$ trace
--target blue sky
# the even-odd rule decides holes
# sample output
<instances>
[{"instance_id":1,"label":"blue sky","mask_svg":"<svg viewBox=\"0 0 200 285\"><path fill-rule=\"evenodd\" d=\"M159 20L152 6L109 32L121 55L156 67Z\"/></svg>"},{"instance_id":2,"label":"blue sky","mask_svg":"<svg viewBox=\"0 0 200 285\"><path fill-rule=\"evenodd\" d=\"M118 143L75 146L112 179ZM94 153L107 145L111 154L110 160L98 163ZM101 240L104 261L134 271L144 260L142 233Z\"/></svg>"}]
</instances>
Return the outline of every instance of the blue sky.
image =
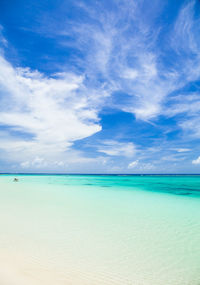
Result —
<instances>
[{"instance_id":1,"label":"blue sky","mask_svg":"<svg viewBox=\"0 0 200 285\"><path fill-rule=\"evenodd\" d=\"M151 1L113 0L106 1L78 0L20 0L1 0L0 5L0 172L44 172L97 173L200 173L200 5L200 1L167 1L155 0Z\"/></svg>"}]
</instances>

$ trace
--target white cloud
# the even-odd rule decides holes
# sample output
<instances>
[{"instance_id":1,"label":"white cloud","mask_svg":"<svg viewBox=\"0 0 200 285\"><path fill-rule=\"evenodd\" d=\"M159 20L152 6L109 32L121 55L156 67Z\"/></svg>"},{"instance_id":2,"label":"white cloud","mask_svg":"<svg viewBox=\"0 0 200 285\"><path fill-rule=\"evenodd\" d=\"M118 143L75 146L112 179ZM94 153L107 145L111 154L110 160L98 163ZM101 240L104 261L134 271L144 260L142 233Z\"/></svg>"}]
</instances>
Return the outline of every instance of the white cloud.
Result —
<instances>
[{"instance_id":1,"label":"white cloud","mask_svg":"<svg viewBox=\"0 0 200 285\"><path fill-rule=\"evenodd\" d=\"M33 160L36 155L46 158L47 157L52 159L65 154L66 150L70 148L75 140L83 139L101 130L101 127L98 122L97 105L95 100L100 101L97 93L93 96L87 93L93 90L85 90L84 81L84 77L78 76L74 74L62 73L49 78L37 71L32 71L29 69L15 68L10 64L0 55L0 91L1 95L0 120L0 124L8 127L7 134L0 138L0 149L4 150L11 156L15 157L23 162L23 156L27 159ZM25 133L27 136L21 136ZM15 136L18 132L18 137ZM26 137L26 140L21 138ZM26 167L26 164L21 165Z\"/></svg>"},{"instance_id":2,"label":"white cloud","mask_svg":"<svg viewBox=\"0 0 200 285\"><path fill-rule=\"evenodd\" d=\"M162 159L164 161L170 161L168 162L176 161L174 162L178 161L181 161L185 159L185 157L176 156L179 154L174 155L172 154L168 154L167 156L163 156Z\"/></svg>"},{"instance_id":3,"label":"white cloud","mask_svg":"<svg viewBox=\"0 0 200 285\"><path fill-rule=\"evenodd\" d=\"M138 165L138 162L140 161L136 160L134 161L130 163L129 162L128 168L133 168Z\"/></svg>"},{"instance_id":4,"label":"white cloud","mask_svg":"<svg viewBox=\"0 0 200 285\"><path fill-rule=\"evenodd\" d=\"M164 114L168 116L169 117L178 116L176 115L184 114L184 118L182 120L178 120L178 126L181 127L187 136L195 137L199 138L200 136L200 122L199 118L200 110L200 97L198 93L197 92L195 93L187 93L183 95L174 96L168 100L169 105L165 108Z\"/></svg>"},{"instance_id":5,"label":"white cloud","mask_svg":"<svg viewBox=\"0 0 200 285\"><path fill-rule=\"evenodd\" d=\"M185 148L180 148L175 150L177 150L177 152L182 153L183 152L187 152L191 151L191 149Z\"/></svg>"},{"instance_id":6,"label":"white cloud","mask_svg":"<svg viewBox=\"0 0 200 285\"><path fill-rule=\"evenodd\" d=\"M195 2L196 1L192 0L185 4L180 11L176 21L174 28L175 32L174 38L172 35L172 44L177 51L179 52L182 50L186 51L187 54L191 52L195 54L199 53L199 48L197 43L198 39L198 38L195 37L198 36L199 29L199 24L200 20L196 17L194 17L195 11ZM175 39L175 36L179 38L178 42L176 37Z\"/></svg>"},{"instance_id":7,"label":"white cloud","mask_svg":"<svg viewBox=\"0 0 200 285\"><path fill-rule=\"evenodd\" d=\"M187 114L188 117L195 116L196 116L200 109L200 98L198 93L187 93L185 94L180 94L171 98L169 98L167 103L169 104L164 111L164 114L170 117L177 116L175 115L183 113Z\"/></svg>"},{"instance_id":8,"label":"white cloud","mask_svg":"<svg viewBox=\"0 0 200 285\"><path fill-rule=\"evenodd\" d=\"M37 156L31 161L25 161L20 163L20 166L23 168L43 168L47 166L47 162L44 160L45 159Z\"/></svg>"},{"instance_id":9,"label":"white cloud","mask_svg":"<svg viewBox=\"0 0 200 285\"><path fill-rule=\"evenodd\" d=\"M112 140L107 140L109 141L105 141L101 143L103 144L98 147L98 151L106 154L110 156L121 156L130 157L134 156L136 152L136 148L134 144L129 142L129 143L120 142Z\"/></svg>"},{"instance_id":10,"label":"white cloud","mask_svg":"<svg viewBox=\"0 0 200 285\"><path fill-rule=\"evenodd\" d=\"M136 172L141 171L147 171L155 169L155 167L152 163L146 162L139 162L139 160L136 160L132 162L128 165L128 169L136 168L134 169L138 171Z\"/></svg>"},{"instance_id":11,"label":"white cloud","mask_svg":"<svg viewBox=\"0 0 200 285\"><path fill-rule=\"evenodd\" d=\"M128 68L124 71L125 72L121 74L121 77L127 79L131 79L132 80L136 78L137 78L138 74L138 71L130 68Z\"/></svg>"},{"instance_id":12,"label":"white cloud","mask_svg":"<svg viewBox=\"0 0 200 285\"><path fill-rule=\"evenodd\" d=\"M140 167L138 168L142 171L152 170L155 169L155 166L151 163L141 163Z\"/></svg>"},{"instance_id":13,"label":"white cloud","mask_svg":"<svg viewBox=\"0 0 200 285\"><path fill-rule=\"evenodd\" d=\"M60 166L64 166L65 163L62 161L55 161L55 165Z\"/></svg>"},{"instance_id":14,"label":"white cloud","mask_svg":"<svg viewBox=\"0 0 200 285\"><path fill-rule=\"evenodd\" d=\"M22 168L29 168L30 164L30 162L28 161L23 161L25 162L21 162L20 165Z\"/></svg>"},{"instance_id":15,"label":"white cloud","mask_svg":"<svg viewBox=\"0 0 200 285\"><path fill-rule=\"evenodd\" d=\"M193 117L186 119L179 123L182 128L185 132L188 137L190 136L196 138L200 138L200 121L199 116L193 116Z\"/></svg>"},{"instance_id":16,"label":"white cloud","mask_svg":"<svg viewBox=\"0 0 200 285\"><path fill-rule=\"evenodd\" d=\"M199 164L200 164L200 155L198 158L192 161L192 164L196 164L194 165Z\"/></svg>"}]
</instances>

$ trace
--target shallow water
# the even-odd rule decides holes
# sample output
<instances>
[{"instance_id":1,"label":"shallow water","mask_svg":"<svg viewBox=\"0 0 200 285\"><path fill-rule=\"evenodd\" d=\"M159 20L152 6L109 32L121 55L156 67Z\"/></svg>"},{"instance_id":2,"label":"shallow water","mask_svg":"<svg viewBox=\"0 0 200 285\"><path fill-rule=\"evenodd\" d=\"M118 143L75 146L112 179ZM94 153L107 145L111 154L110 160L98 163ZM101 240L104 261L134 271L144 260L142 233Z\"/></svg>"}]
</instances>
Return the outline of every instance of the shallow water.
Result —
<instances>
[{"instance_id":1,"label":"shallow water","mask_svg":"<svg viewBox=\"0 0 200 285\"><path fill-rule=\"evenodd\" d=\"M70 175L18 175L19 182L13 182L14 175L0 175L0 284L4 285L27 284L35 285L46 284L66 285L70 284L81 285L111 284L150 285L200 285L200 176L126 176Z\"/></svg>"}]
</instances>

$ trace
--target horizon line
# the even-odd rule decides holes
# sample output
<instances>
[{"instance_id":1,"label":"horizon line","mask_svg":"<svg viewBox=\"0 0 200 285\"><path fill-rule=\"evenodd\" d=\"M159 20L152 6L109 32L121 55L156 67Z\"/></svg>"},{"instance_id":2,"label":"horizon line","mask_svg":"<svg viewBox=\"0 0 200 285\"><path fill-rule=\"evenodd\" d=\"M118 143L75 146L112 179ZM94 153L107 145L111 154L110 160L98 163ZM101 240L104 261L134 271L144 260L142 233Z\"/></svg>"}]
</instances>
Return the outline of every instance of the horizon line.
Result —
<instances>
[{"instance_id":1,"label":"horizon line","mask_svg":"<svg viewBox=\"0 0 200 285\"><path fill-rule=\"evenodd\" d=\"M131 173L133 174L127 173L45 173L43 172L39 173L35 172L31 173L15 172L0 172L0 175L101 175L110 176L108 175L121 176L151 176L149 175L155 176L153 175L165 176L169 175L174 176L191 176L189 175L196 176L200 176L200 173Z\"/></svg>"}]
</instances>

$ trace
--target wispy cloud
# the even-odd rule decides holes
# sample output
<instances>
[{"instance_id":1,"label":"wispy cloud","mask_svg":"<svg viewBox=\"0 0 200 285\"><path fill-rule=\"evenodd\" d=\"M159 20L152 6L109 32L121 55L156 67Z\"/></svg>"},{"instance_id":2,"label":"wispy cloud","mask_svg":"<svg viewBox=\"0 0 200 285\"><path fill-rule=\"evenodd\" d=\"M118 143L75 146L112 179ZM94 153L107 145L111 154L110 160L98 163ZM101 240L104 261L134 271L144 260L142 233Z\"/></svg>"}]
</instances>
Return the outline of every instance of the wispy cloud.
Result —
<instances>
[{"instance_id":1,"label":"wispy cloud","mask_svg":"<svg viewBox=\"0 0 200 285\"><path fill-rule=\"evenodd\" d=\"M190 152L190 147L184 143L185 137L200 138L200 109L199 90L195 84L200 78L200 17L195 14L196 1L184 1L168 23L162 20L166 7L161 0L154 1L153 10L148 1L129 1L119 0L111 2L97 1L89 3L85 1L75 1L72 9L78 9L78 16L67 18L64 13L54 18L51 14L42 15L42 19L38 16L38 32L54 40L59 49L70 51L73 49L72 55L68 56L65 62L57 62L61 72L49 75L39 71L28 68L14 67L1 52L0 61L0 123L4 130L0 142L0 150L2 155L21 163L21 167L44 167L49 164L64 167L69 163L94 163L95 158L90 157L74 147L74 142L93 135L101 130L100 112L105 106L114 109L133 114L136 118L135 125L140 121L150 122L158 129L162 129L162 139L158 142L158 136L154 139L157 143L150 145L152 140L141 141L141 148L137 145L137 153L141 152L140 160L135 160L129 164L129 168L136 166L141 169L153 169L152 163L140 161L156 157L157 160L180 161ZM124 157L128 166L127 159L136 155L136 148L133 133L128 142L118 139L109 140L105 137L99 144L93 142L93 147L96 151L94 155L99 163L103 165L105 157ZM181 143L176 141L173 146L165 144L168 128L170 132L177 130L181 132ZM0 41L4 50L8 43L3 35L3 27L0 25ZM174 120L172 126L162 125L161 117L167 120ZM191 93L190 84L195 85Z\"/></svg>"},{"instance_id":2,"label":"wispy cloud","mask_svg":"<svg viewBox=\"0 0 200 285\"><path fill-rule=\"evenodd\" d=\"M137 160L134 161L130 163L129 162L128 168L133 168L137 166L139 161Z\"/></svg>"},{"instance_id":3,"label":"wispy cloud","mask_svg":"<svg viewBox=\"0 0 200 285\"><path fill-rule=\"evenodd\" d=\"M136 148L134 144L130 142L126 143L125 142L121 142L110 140L108 141L103 141L98 147L98 152L101 152L106 154L110 156L121 156L130 157L134 156L136 152Z\"/></svg>"},{"instance_id":4,"label":"wispy cloud","mask_svg":"<svg viewBox=\"0 0 200 285\"><path fill-rule=\"evenodd\" d=\"M179 148L175 150L179 153L188 152L192 151L190 150L192 149L185 148Z\"/></svg>"},{"instance_id":5,"label":"wispy cloud","mask_svg":"<svg viewBox=\"0 0 200 285\"><path fill-rule=\"evenodd\" d=\"M98 2L96 9L92 6L81 3L79 7L84 10L89 20L85 24L81 21L69 21L69 23L63 30L59 30L57 35L64 35L69 36L73 33L75 40L72 44L84 55L84 59L77 59L77 64L83 68L90 84L94 84L97 89L102 80L108 93L112 99L108 102L114 107L133 114L138 118L144 120L150 120L164 113L164 104L167 97L174 92L178 92L182 88L190 82L198 79L200 75L200 53L198 38L199 30L199 19L194 16L195 1L186 2L182 7L175 22L168 33L162 35L163 23L158 25L154 16L161 17L164 12L164 7L160 1L156 2L155 8L151 16L146 18L140 16L143 12L143 6L139 3L119 1L115 3L114 8L108 11L105 7L103 3ZM172 53L176 60L169 65L167 58L172 56ZM124 95L123 101L118 99L117 95L120 90ZM62 39L62 44L71 45L72 43ZM161 36L164 38L162 45L158 44Z\"/></svg>"},{"instance_id":6,"label":"wispy cloud","mask_svg":"<svg viewBox=\"0 0 200 285\"><path fill-rule=\"evenodd\" d=\"M141 162L138 160L136 160L128 164L128 169L132 169L136 172L140 172L151 171L155 169L155 167L152 163L146 162Z\"/></svg>"},{"instance_id":7,"label":"wispy cloud","mask_svg":"<svg viewBox=\"0 0 200 285\"><path fill-rule=\"evenodd\" d=\"M8 43L8 42L5 37L4 38L3 31L4 29L2 25L0 25L0 48L2 46L3 47L7 47Z\"/></svg>"}]
</instances>

